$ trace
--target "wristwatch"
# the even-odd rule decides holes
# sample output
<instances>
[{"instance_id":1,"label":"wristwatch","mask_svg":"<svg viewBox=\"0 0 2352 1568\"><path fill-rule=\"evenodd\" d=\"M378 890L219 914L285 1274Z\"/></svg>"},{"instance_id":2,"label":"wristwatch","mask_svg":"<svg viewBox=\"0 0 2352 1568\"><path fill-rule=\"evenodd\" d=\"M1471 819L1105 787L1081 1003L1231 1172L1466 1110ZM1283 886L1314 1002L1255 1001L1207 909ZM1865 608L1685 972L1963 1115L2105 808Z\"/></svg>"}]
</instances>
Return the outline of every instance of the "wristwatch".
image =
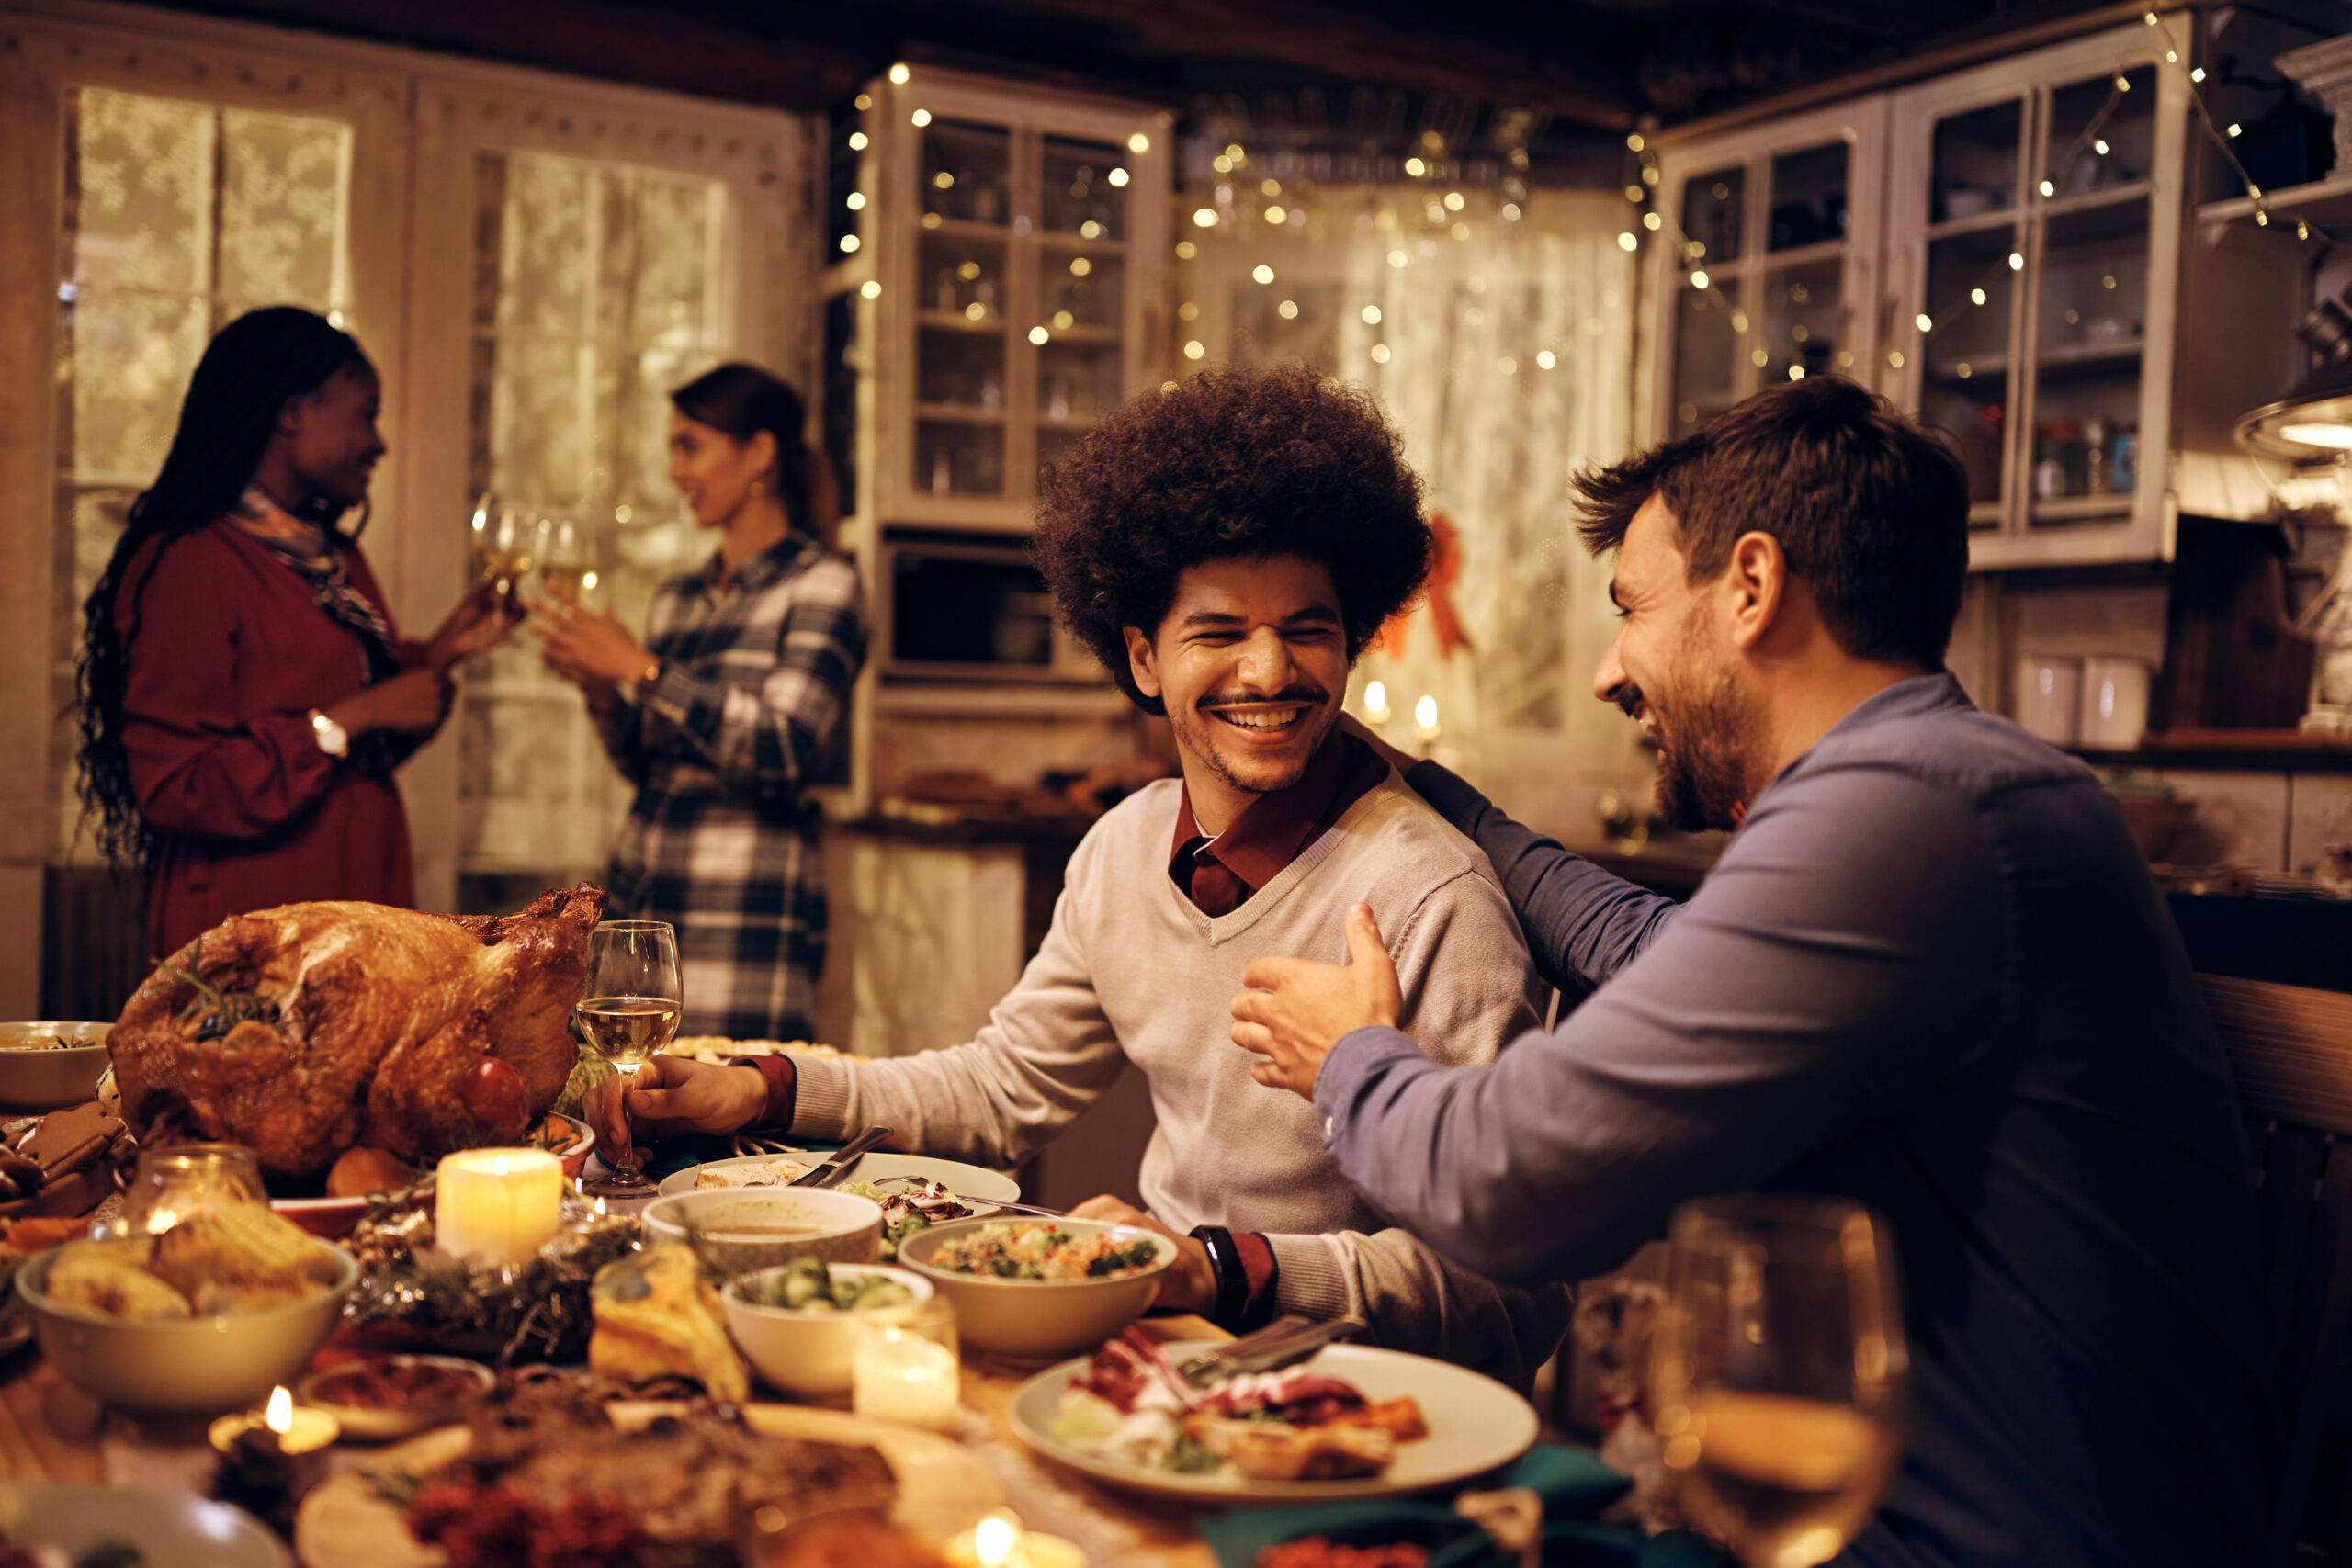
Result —
<instances>
[{"instance_id":1,"label":"wristwatch","mask_svg":"<svg viewBox=\"0 0 2352 1568\"><path fill-rule=\"evenodd\" d=\"M1247 1302L1250 1289L1246 1267L1230 1230L1224 1226L1200 1225L1189 1232L1192 1237L1202 1242L1216 1273L1216 1291L1213 1306L1207 1314L1212 1322L1228 1329L1235 1329Z\"/></svg>"},{"instance_id":2,"label":"wristwatch","mask_svg":"<svg viewBox=\"0 0 2352 1568\"><path fill-rule=\"evenodd\" d=\"M349 737L345 728L320 710L311 709L308 716L317 743L321 750L330 757L338 760L347 760L349 749Z\"/></svg>"}]
</instances>

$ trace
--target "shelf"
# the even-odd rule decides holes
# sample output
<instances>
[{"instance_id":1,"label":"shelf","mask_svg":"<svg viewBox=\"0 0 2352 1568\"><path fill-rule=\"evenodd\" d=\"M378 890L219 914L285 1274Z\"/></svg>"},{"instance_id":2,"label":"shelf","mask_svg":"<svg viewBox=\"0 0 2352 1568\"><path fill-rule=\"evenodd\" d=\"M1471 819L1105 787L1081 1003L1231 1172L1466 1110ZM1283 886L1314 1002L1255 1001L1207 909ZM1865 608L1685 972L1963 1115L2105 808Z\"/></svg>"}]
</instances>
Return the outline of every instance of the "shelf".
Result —
<instances>
[{"instance_id":1,"label":"shelf","mask_svg":"<svg viewBox=\"0 0 2352 1568\"><path fill-rule=\"evenodd\" d=\"M2073 195L2062 194L2040 203L2039 210L2044 218L2056 219L2146 200L2152 192L2152 182L2143 179Z\"/></svg>"},{"instance_id":2,"label":"shelf","mask_svg":"<svg viewBox=\"0 0 2352 1568\"><path fill-rule=\"evenodd\" d=\"M2143 341L2137 337L2110 342L2073 344L2043 352L2036 360L2041 379L2064 379L2110 367L2128 366L2139 360L2143 353ZM1925 373L1928 379L1944 383L2006 377L2008 371L2007 355L1997 354L1954 362L1951 368L1930 362ZM1967 363L1972 373L1966 378L1955 373L1958 363Z\"/></svg>"},{"instance_id":3,"label":"shelf","mask_svg":"<svg viewBox=\"0 0 2352 1568\"><path fill-rule=\"evenodd\" d=\"M1997 210L1930 224L1923 232L1929 243L1948 238L1966 236L2014 229L2020 216L2015 208Z\"/></svg>"},{"instance_id":4,"label":"shelf","mask_svg":"<svg viewBox=\"0 0 2352 1568\"><path fill-rule=\"evenodd\" d=\"M917 313L918 323L927 329L954 332L975 335L1002 335L1007 329L1005 318L1000 314L989 315L975 321L958 312L924 310Z\"/></svg>"},{"instance_id":5,"label":"shelf","mask_svg":"<svg viewBox=\"0 0 2352 1568\"><path fill-rule=\"evenodd\" d=\"M1770 274L1826 262L1840 262L1846 254L1847 242L1840 239L1817 243L1777 252L1767 252L1759 258L1754 258L1747 265Z\"/></svg>"},{"instance_id":6,"label":"shelf","mask_svg":"<svg viewBox=\"0 0 2352 1568\"><path fill-rule=\"evenodd\" d=\"M1050 335L1047 343L1038 346L1047 347L1058 344L1080 346L1116 346L1122 342L1122 334L1117 328L1085 325L1076 325L1069 328L1048 328Z\"/></svg>"},{"instance_id":7,"label":"shelf","mask_svg":"<svg viewBox=\"0 0 2352 1568\"><path fill-rule=\"evenodd\" d=\"M1109 256L1123 255L1126 248L1126 242L1108 236L1090 239L1074 232L1041 231L1036 236L1040 247L1057 250L1080 251Z\"/></svg>"},{"instance_id":8,"label":"shelf","mask_svg":"<svg viewBox=\"0 0 2352 1568\"><path fill-rule=\"evenodd\" d=\"M1012 229L1005 224L947 217L938 213L924 213L920 221L920 231L924 233L1002 243L1010 240Z\"/></svg>"},{"instance_id":9,"label":"shelf","mask_svg":"<svg viewBox=\"0 0 2352 1568\"><path fill-rule=\"evenodd\" d=\"M978 426L1004 424L1006 417L1004 410L956 403L917 403L915 412L918 421L925 423L954 423Z\"/></svg>"},{"instance_id":10,"label":"shelf","mask_svg":"<svg viewBox=\"0 0 2352 1568\"><path fill-rule=\"evenodd\" d=\"M2292 236L2291 214L2299 213L2324 228L2335 230L2352 228L2352 173L2339 172L2321 180L2266 192L2259 204L2272 214L2274 227L2281 218L2289 218L2285 230ZM2253 198L2243 197L2204 203L2196 209L2199 221L2215 227L2240 222L2252 224L2258 205Z\"/></svg>"},{"instance_id":11,"label":"shelf","mask_svg":"<svg viewBox=\"0 0 2352 1568\"><path fill-rule=\"evenodd\" d=\"M2039 499L2030 503L2028 521L2059 524L2096 520L2109 517L2127 516L2133 509L2136 498L2132 492L2063 496Z\"/></svg>"},{"instance_id":12,"label":"shelf","mask_svg":"<svg viewBox=\"0 0 2352 1568\"><path fill-rule=\"evenodd\" d=\"M2308 734L2293 729L2204 729L2148 731L2136 750L2125 751L2082 749L2075 754L2100 766L2222 766L2250 764L2274 768L2352 771L2352 738Z\"/></svg>"}]
</instances>

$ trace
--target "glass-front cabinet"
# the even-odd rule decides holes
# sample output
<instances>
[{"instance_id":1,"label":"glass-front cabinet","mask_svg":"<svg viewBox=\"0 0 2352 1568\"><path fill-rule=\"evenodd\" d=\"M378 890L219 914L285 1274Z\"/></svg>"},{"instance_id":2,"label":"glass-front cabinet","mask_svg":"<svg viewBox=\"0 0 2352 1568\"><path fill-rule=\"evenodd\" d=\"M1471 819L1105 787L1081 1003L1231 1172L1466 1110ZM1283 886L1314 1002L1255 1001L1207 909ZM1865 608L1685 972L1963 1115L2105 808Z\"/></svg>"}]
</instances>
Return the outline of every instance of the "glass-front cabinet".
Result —
<instances>
[{"instance_id":1,"label":"glass-front cabinet","mask_svg":"<svg viewBox=\"0 0 2352 1568\"><path fill-rule=\"evenodd\" d=\"M1652 434L1658 438L1687 434L1761 387L1820 373L1842 374L1871 384L1881 325L1876 309L1885 99L1876 96L1724 138L1671 145L1660 152L1655 204L1645 204L1662 222L1651 248L1655 298L1670 302L1658 318L1662 347L1653 385Z\"/></svg>"},{"instance_id":2,"label":"glass-front cabinet","mask_svg":"<svg viewBox=\"0 0 2352 1568\"><path fill-rule=\"evenodd\" d=\"M1968 475L1975 568L2159 558L2168 553L2173 516L2165 470L2187 96L2180 73L2161 58L2182 42L2168 28L2136 26L1904 91L1894 97L1888 226L1890 268L1898 297L1882 386L1953 440Z\"/></svg>"},{"instance_id":3,"label":"glass-front cabinet","mask_svg":"<svg viewBox=\"0 0 2352 1568\"><path fill-rule=\"evenodd\" d=\"M831 206L837 211L829 292L859 316L835 335L867 344L855 377L841 377L829 423L863 426L853 468L859 482L843 501L856 519L876 525L1025 532L1040 470L1156 372L1171 146L1168 117L1146 107L1025 91L924 67L900 68L869 85L852 111L835 118ZM842 397L863 398L860 420L837 412Z\"/></svg>"}]
</instances>

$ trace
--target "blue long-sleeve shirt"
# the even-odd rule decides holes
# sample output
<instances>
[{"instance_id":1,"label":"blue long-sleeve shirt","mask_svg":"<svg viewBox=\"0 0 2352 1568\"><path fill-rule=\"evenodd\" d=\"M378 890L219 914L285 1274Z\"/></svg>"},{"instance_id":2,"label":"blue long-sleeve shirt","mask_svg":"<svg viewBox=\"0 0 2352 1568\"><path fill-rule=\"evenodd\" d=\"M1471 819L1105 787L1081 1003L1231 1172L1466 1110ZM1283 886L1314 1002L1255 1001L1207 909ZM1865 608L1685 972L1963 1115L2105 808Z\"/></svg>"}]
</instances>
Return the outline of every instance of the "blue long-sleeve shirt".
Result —
<instances>
[{"instance_id":1,"label":"blue long-sleeve shirt","mask_svg":"<svg viewBox=\"0 0 2352 1568\"><path fill-rule=\"evenodd\" d=\"M1973 707L1948 674L1903 681L1859 706L1758 795L1713 872L1686 905L1638 890L1513 822L1445 770L1423 763L1409 782L1488 853L1546 973L1592 995L1550 1032L1519 1040L1484 1070L1442 1069L1394 1029L1357 1030L1329 1055L1315 1094L1332 1155L1374 1205L1473 1269L1513 1280L1582 1278L1616 1266L1688 1196L1755 1190L1849 1196L1890 1220L1903 1283L1912 1374L1906 1455L1875 1522L1841 1561L1871 1565L2208 1565L2257 1561L2269 1435L2251 1177L2223 1062L2162 901L2111 801L2087 768Z\"/></svg>"}]
</instances>

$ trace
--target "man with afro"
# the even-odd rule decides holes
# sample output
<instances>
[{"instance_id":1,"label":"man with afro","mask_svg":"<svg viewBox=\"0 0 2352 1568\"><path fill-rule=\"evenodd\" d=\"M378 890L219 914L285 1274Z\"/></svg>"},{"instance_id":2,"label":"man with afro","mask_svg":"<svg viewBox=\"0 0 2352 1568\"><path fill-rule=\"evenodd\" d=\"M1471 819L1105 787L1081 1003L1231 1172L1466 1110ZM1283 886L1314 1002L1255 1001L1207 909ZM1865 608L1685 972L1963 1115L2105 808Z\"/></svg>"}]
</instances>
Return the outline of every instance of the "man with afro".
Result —
<instances>
[{"instance_id":1,"label":"man with afro","mask_svg":"<svg viewBox=\"0 0 2352 1568\"><path fill-rule=\"evenodd\" d=\"M1171 725L1182 776L1147 786L1104 816L1078 848L1043 948L971 1043L903 1058L851 1064L763 1058L759 1073L659 1059L659 1084L625 1095L634 1130L730 1130L757 1119L818 1139L878 1123L902 1146L1006 1168L1052 1139L1134 1063L1147 1077L1158 1121L1139 1178L1148 1214L1102 1196L1075 1213L1149 1226L1179 1245L1159 1302L1244 1330L1282 1313L1364 1317L1378 1343L1440 1355L1524 1384L1560 1338L1568 1305L1563 1288L1505 1289L1445 1259L1362 1202L1328 1156L1313 1109L1258 1082L1227 1042L1229 1002L1251 960L1272 954L1340 953L1340 912L1369 902L1399 974L1405 1016L1448 1066L1482 1065L1538 1018L1531 964L1516 919L1486 859L1338 723L1351 666L1378 629L1419 591L1431 548L1419 483L1374 402L1303 367L1212 371L1122 407L1046 478L1034 549L1064 618L1134 701ZM632 1130L606 1113L608 1136Z\"/></svg>"}]
</instances>

